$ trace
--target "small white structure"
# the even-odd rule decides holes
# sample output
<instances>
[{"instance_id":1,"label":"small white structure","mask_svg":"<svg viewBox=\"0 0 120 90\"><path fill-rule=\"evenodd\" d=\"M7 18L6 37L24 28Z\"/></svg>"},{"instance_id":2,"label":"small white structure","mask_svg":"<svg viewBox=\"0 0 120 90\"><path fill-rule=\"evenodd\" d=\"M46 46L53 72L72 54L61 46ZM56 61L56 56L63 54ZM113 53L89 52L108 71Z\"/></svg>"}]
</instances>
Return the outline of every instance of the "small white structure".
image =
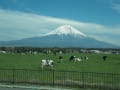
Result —
<instances>
[{"instance_id":1,"label":"small white structure","mask_svg":"<svg viewBox=\"0 0 120 90\"><path fill-rule=\"evenodd\" d=\"M103 53L99 50L90 50L90 52L98 54Z\"/></svg>"},{"instance_id":2,"label":"small white structure","mask_svg":"<svg viewBox=\"0 0 120 90\"><path fill-rule=\"evenodd\" d=\"M0 53L6 54L6 51L0 51Z\"/></svg>"}]
</instances>

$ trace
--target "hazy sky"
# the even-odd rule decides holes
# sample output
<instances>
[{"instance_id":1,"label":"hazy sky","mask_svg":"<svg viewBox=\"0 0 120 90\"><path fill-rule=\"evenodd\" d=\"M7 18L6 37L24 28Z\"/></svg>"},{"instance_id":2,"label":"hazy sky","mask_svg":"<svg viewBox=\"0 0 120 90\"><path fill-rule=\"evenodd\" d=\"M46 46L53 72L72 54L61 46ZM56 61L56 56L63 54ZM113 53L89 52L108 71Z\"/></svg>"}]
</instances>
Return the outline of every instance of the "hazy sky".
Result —
<instances>
[{"instance_id":1,"label":"hazy sky","mask_svg":"<svg viewBox=\"0 0 120 90\"><path fill-rule=\"evenodd\" d=\"M99 40L104 41L118 45L120 45L120 0L0 0L0 40L4 41L9 40L13 40L31 37L38 36L39 36L48 32L49 32L62 25L67 24L71 25L82 32L91 37L93 37Z\"/></svg>"}]
</instances>

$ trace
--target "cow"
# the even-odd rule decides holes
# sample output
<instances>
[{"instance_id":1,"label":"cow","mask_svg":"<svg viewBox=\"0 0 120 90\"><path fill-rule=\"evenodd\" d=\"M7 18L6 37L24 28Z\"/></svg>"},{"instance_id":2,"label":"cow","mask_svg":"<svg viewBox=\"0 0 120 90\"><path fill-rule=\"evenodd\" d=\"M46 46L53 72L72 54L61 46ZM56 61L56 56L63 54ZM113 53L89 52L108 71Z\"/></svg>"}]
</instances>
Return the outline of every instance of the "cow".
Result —
<instances>
[{"instance_id":1,"label":"cow","mask_svg":"<svg viewBox=\"0 0 120 90\"><path fill-rule=\"evenodd\" d=\"M85 55L84 60L88 60L88 57L86 56Z\"/></svg>"},{"instance_id":2,"label":"cow","mask_svg":"<svg viewBox=\"0 0 120 90\"><path fill-rule=\"evenodd\" d=\"M61 63L63 61L63 57L61 56L59 56L59 60L58 63Z\"/></svg>"},{"instance_id":3,"label":"cow","mask_svg":"<svg viewBox=\"0 0 120 90\"><path fill-rule=\"evenodd\" d=\"M44 66L50 66L51 68L52 69L53 69L54 63L54 61L53 60L43 59L41 63L41 67L43 71Z\"/></svg>"},{"instance_id":4,"label":"cow","mask_svg":"<svg viewBox=\"0 0 120 90\"><path fill-rule=\"evenodd\" d=\"M76 56L70 56L69 61L74 61Z\"/></svg>"},{"instance_id":5,"label":"cow","mask_svg":"<svg viewBox=\"0 0 120 90\"><path fill-rule=\"evenodd\" d=\"M81 61L82 59L83 58L79 58L75 56L70 56L69 61Z\"/></svg>"},{"instance_id":6,"label":"cow","mask_svg":"<svg viewBox=\"0 0 120 90\"><path fill-rule=\"evenodd\" d=\"M75 58L74 61L82 61L82 59L80 58Z\"/></svg>"},{"instance_id":7,"label":"cow","mask_svg":"<svg viewBox=\"0 0 120 90\"><path fill-rule=\"evenodd\" d=\"M106 62L107 57L108 56L104 56L102 57L104 62L105 60Z\"/></svg>"}]
</instances>

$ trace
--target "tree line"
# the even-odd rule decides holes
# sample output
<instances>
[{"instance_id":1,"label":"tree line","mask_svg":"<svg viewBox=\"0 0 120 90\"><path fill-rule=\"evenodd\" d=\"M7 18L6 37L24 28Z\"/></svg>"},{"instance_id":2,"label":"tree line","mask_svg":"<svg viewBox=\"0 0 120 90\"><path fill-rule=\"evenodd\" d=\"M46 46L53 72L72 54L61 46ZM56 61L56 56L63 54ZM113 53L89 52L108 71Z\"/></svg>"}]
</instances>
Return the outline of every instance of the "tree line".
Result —
<instances>
[{"instance_id":1,"label":"tree line","mask_svg":"<svg viewBox=\"0 0 120 90\"><path fill-rule=\"evenodd\" d=\"M98 49L96 50L106 51L110 50L114 51L118 50L116 51L120 51L120 49L112 49L98 48L58 48L60 47L47 48L33 47L0 47L0 51L4 51L14 53L22 53L31 52L29 51L34 52L45 53L49 52L49 51L53 53L60 52L60 51L64 53L73 53L74 52L83 53L86 52L84 53L88 52L88 54L90 50L94 50Z\"/></svg>"}]
</instances>

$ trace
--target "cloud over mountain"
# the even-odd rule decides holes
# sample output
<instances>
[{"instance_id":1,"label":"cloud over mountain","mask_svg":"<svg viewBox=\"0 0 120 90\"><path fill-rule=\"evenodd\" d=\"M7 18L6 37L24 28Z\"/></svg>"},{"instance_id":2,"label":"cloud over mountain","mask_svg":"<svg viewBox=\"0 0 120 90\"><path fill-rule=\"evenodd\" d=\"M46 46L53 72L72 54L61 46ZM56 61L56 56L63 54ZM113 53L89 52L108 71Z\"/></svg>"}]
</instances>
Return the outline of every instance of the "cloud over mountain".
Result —
<instances>
[{"instance_id":1,"label":"cloud over mountain","mask_svg":"<svg viewBox=\"0 0 120 90\"><path fill-rule=\"evenodd\" d=\"M48 32L49 32L55 28L61 25L68 24L73 26L77 28L82 32L87 34L88 36L93 37L99 40L109 42L115 44L120 45L119 40L120 31L120 27L119 25L115 26L106 26L94 23L79 22L77 21L65 19L57 18L46 16L40 15L29 13L14 11L7 10L1 9L0 10L0 41L13 40L32 37L39 36L40 36Z\"/></svg>"},{"instance_id":2,"label":"cloud over mountain","mask_svg":"<svg viewBox=\"0 0 120 90\"><path fill-rule=\"evenodd\" d=\"M75 28L70 25L63 25L54 30L42 36L36 37L27 38L19 40L8 41L4 42L6 41L1 42L3 41L0 42L0 46L20 46L25 47L23 46L36 47L63 47L61 48L65 47L69 48L68 47L88 48L120 48L119 46L114 45L104 42L97 40L93 38L89 37Z\"/></svg>"}]
</instances>

